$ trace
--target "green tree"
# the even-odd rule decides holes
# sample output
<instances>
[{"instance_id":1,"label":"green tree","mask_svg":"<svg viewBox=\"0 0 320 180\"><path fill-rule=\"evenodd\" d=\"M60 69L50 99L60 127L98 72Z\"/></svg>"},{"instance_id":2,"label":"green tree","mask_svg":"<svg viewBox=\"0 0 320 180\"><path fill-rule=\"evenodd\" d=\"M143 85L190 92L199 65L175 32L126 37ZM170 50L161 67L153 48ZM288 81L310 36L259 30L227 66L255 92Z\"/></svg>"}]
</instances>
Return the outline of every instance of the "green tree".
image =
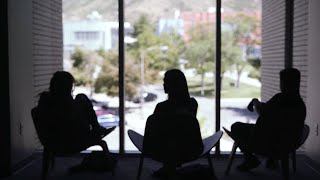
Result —
<instances>
[{"instance_id":1,"label":"green tree","mask_svg":"<svg viewBox=\"0 0 320 180\"><path fill-rule=\"evenodd\" d=\"M260 82L261 80L260 68L261 66L261 59L259 58L250 58L249 57L248 62L253 68L250 72L248 76L252 78L255 78L259 80Z\"/></svg>"},{"instance_id":2,"label":"green tree","mask_svg":"<svg viewBox=\"0 0 320 180\"><path fill-rule=\"evenodd\" d=\"M179 64L179 59L182 58L185 51L185 43L181 35L179 35L173 28L167 33L161 33L160 36L160 46L164 46L167 47L167 50L161 54L163 55L160 61L157 62L161 65L158 65L159 69L165 69L178 68Z\"/></svg>"},{"instance_id":3,"label":"green tree","mask_svg":"<svg viewBox=\"0 0 320 180\"><path fill-rule=\"evenodd\" d=\"M232 32L224 31L226 32L222 32L222 40L223 38L221 45L221 62L222 60L221 67L221 79L223 79L223 74L227 71L231 69L231 68L235 63L236 62L242 58L242 52L239 46L235 45L234 42L234 35ZM244 61L238 61L239 64L243 62L244 64Z\"/></svg>"},{"instance_id":4,"label":"green tree","mask_svg":"<svg viewBox=\"0 0 320 180\"><path fill-rule=\"evenodd\" d=\"M144 74L144 79L148 82L152 82L157 79L157 74L159 67L159 63L161 59L161 55L160 48L154 48L159 47L160 41L159 37L155 33L155 28L151 23L146 15L142 15L133 25L134 29L132 36L138 40L136 42L128 45L127 52L135 63L139 65L139 69L143 65L144 65L143 69L145 73Z\"/></svg>"},{"instance_id":5,"label":"green tree","mask_svg":"<svg viewBox=\"0 0 320 180\"><path fill-rule=\"evenodd\" d=\"M74 76L76 80L77 85L81 85L88 86L90 89L90 95L92 95L95 81L100 68L102 63L102 58L96 52L84 49L78 48L76 48L74 52L74 53L71 54L71 58L73 61L73 66L71 70L71 72Z\"/></svg>"},{"instance_id":6,"label":"green tree","mask_svg":"<svg viewBox=\"0 0 320 180\"><path fill-rule=\"evenodd\" d=\"M146 16L142 15L133 26L134 26L134 30L133 35L137 40L135 43L128 45L128 52L133 58L137 64L143 64L145 79L146 83L151 83L158 79L158 72L164 69L174 68L178 67L178 61L182 52L183 52L184 42L181 36L177 34L173 29L168 33L161 33L159 36L155 31L154 25L150 22Z\"/></svg>"},{"instance_id":7,"label":"green tree","mask_svg":"<svg viewBox=\"0 0 320 180\"><path fill-rule=\"evenodd\" d=\"M236 87L240 87L240 78L242 73L244 69L247 64L248 54L248 48L258 41L256 36L251 36L256 33L258 26L258 21L256 17L255 16L251 16L243 13L237 13L236 15L230 16L225 18L225 22L231 26L232 28L233 36L232 41L233 45L232 47L232 51L236 51L233 53L239 53L238 47L242 46L243 48L243 57L242 57L238 55L234 57L238 57L233 59L233 63L232 63L235 69L237 74Z\"/></svg>"},{"instance_id":8,"label":"green tree","mask_svg":"<svg viewBox=\"0 0 320 180\"><path fill-rule=\"evenodd\" d=\"M205 74L208 72L213 72L214 64L214 55L215 49L213 45L214 45L214 32L210 25L206 24L198 24L188 32L190 39L187 44L186 47L185 58L189 60L190 65L189 66L196 69L197 73L201 76L201 94L203 97L204 93L205 79Z\"/></svg>"},{"instance_id":9,"label":"green tree","mask_svg":"<svg viewBox=\"0 0 320 180\"><path fill-rule=\"evenodd\" d=\"M119 81L118 62L118 55L116 51L112 51L112 50L109 51L99 50L99 55L104 58L103 59L103 63L102 68L99 74L95 84L95 90L96 92L105 93L110 96L118 96L119 94L119 89L118 85ZM139 84L140 80L139 72L139 68L134 61L132 57L128 56L126 56L125 67L125 93L127 97L131 98L137 94L137 85Z\"/></svg>"}]
</instances>

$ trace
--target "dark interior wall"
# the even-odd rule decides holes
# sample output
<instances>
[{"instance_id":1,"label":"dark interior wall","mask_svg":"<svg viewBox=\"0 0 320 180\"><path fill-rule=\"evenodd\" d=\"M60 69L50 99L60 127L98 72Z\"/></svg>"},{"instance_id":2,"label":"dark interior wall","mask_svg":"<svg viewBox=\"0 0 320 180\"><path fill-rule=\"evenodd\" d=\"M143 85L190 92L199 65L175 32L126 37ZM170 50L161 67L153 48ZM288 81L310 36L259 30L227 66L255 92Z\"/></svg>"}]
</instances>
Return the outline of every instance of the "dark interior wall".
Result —
<instances>
[{"instance_id":1,"label":"dark interior wall","mask_svg":"<svg viewBox=\"0 0 320 180\"><path fill-rule=\"evenodd\" d=\"M279 84L279 73L285 66L285 11L285 0L270 0L266 1L262 0L262 50L261 73L261 81L262 85L261 90L262 101L268 101L272 96L280 91Z\"/></svg>"},{"instance_id":2,"label":"dark interior wall","mask_svg":"<svg viewBox=\"0 0 320 180\"><path fill-rule=\"evenodd\" d=\"M63 68L63 41L62 18L62 0L32 0L32 34L33 60L32 64L33 66L33 105L36 105L39 97L38 95L43 91L48 89L50 79L55 71L62 70ZM35 143L37 149L42 148L40 143L37 139Z\"/></svg>"},{"instance_id":3,"label":"dark interior wall","mask_svg":"<svg viewBox=\"0 0 320 180\"><path fill-rule=\"evenodd\" d=\"M48 88L49 83L50 79L55 71L63 69L63 41L62 18L62 0L32 0L32 20L33 32L32 30L33 40L32 44L33 48L33 75L34 91L34 95L35 105L37 101L39 93Z\"/></svg>"},{"instance_id":4,"label":"dark interior wall","mask_svg":"<svg viewBox=\"0 0 320 180\"><path fill-rule=\"evenodd\" d=\"M10 104L10 129L11 163L11 168L14 168L17 164L31 155L32 155L34 148L34 127L32 122L30 110L33 105L33 49L32 44L33 40L32 29L32 0L8 0L8 44L9 66L9 84L10 94L9 98Z\"/></svg>"},{"instance_id":5,"label":"dark interior wall","mask_svg":"<svg viewBox=\"0 0 320 180\"><path fill-rule=\"evenodd\" d=\"M9 95L9 77L8 66L9 62L8 55L8 35L7 12L7 0L2 0L0 3L0 50L1 48L0 55L0 73L1 71L0 80L2 84L0 98L2 103L0 111L1 116L0 121L0 152L1 156L0 165L0 177L9 175L10 173L10 134L10 130Z\"/></svg>"},{"instance_id":6,"label":"dark interior wall","mask_svg":"<svg viewBox=\"0 0 320 180\"><path fill-rule=\"evenodd\" d=\"M320 113L319 109L320 105L320 100L319 96L320 88L320 83L319 79L320 75L320 63L319 59L320 55L320 23L319 19L320 15L320 1L316 0L309 0L309 19L308 24L309 22L308 31L308 70L307 95L307 117L306 122L310 127L310 134L307 140L306 145L306 149L307 155L319 164L320 164L320 136L319 132L320 118Z\"/></svg>"},{"instance_id":7,"label":"dark interior wall","mask_svg":"<svg viewBox=\"0 0 320 180\"><path fill-rule=\"evenodd\" d=\"M320 45L320 38L319 34L320 30L320 23L319 19L320 15L320 1L306 0L294 1L293 42L293 52L292 63L293 67L298 68L301 72L301 81L300 92L307 106L307 115L306 122L310 127L310 134L305 145L306 153L312 159L320 164L320 134L319 136L320 114L319 110L320 104L319 94L320 90L320 83L319 79L320 75L319 61L320 53L319 49ZM279 92L279 71L285 67L285 38L285 1L271 0L266 1L262 1L262 100L266 101L274 94Z\"/></svg>"},{"instance_id":8,"label":"dark interior wall","mask_svg":"<svg viewBox=\"0 0 320 180\"><path fill-rule=\"evenodd\" d=\"M308 14L309 0L298 0L294 1L294 6L293 37L293 67L294 67L300 70L301 74L300 93L306 103L307 92L307 88L308 68L308 29L309 25L308 20Z\"/></svg>"},{"instance_id":9,"label":"dark interior wall","mask_svg":"<svg viewBox=\"0 0 320 180\"><path fill-rule=\"evenodd\" d=\"M62 70L63 59L62 24L62 0L10 0L8 3L8 36L9 76L10 104L10 136L5 136L10 138L11 167L14 167L22 161L29 157L34 151L37 144L37 137L32 120L30 112L31 108L35 106L39 97L38 94L48 88L50 79L53 73L58 70Z\"/></svg>"}]
</instances>

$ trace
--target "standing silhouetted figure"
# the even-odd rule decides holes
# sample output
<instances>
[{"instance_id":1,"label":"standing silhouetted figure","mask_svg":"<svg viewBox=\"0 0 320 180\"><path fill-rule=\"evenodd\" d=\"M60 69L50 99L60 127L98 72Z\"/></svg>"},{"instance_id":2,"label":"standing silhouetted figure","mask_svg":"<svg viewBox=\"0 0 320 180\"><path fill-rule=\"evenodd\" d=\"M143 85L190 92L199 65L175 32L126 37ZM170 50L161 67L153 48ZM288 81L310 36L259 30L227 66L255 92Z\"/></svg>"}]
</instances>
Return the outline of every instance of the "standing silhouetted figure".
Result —
<instances>
[{"instance_id":1,"label":"standing silhouetted figure","mask_svg":"<svg viewBox=\"0 0 320 180\"><path fill-rule=\"evenodd\" d=\"M199 124L196 118L198 104L196 100L190 97L186 79L184 73L177 69L171 69L166 72L164 76L164 92L168 94L168 99L157 104L153 114L148 118L145 129L144 146L143 148L146 154L150 155L154 159L163 163L163 167L153 173L154 176L159 177L167 176L170 172L175 171L176 166L179 166L182 157L190 157L199 155L202 151L203 147ZM178 149L184 145L189 148L183 149ZM184 132L188 130L188 134Z\"/></svg>"},{"instance_id":2,"label":"standing silhouetted figure","mask_svg":"<svg viewBox=\"0 0 320 180\"><path fill-rule=\"evenodd\" d=\"M270 100L265 103L260 102L259 100L255 98L249 103L247 108L251 112L255 110L259 115L256 124L248 124L237 122L231 126L231 132L234 139L243 153L245 158L244 162L237 167L241 171L247 171L256 167L259 166L260 162L254 153L270 156L277 155L275 153L280 151L286 153L295 149L300 139L304 125L304 121L306 116L306 107L299 93L300 81L300 71L294 68L287 68L280 71L280 86L281 92L273 96ZM268 159L266 166L272 168L273 166L273 159Z\"/></svg>"},{"instance_id":3,"label":"standing silhouetted figure","mask_svg":"<svg viewBox=\"0 0 320 180\"><path fill-rule=\"evenodd\" d=\"M56 71L50 81L49 91L41 92L38 104L38 110L39 126L44 134L47 143L46 147L56 152L73 153L79 152L93 145L101 145L106 153L109 153L106 142L100 140L112 131L113 131L115 127L107 129L99 125L96 114L90 101L86 95L82 94L78 94L74 100L72 94L74 83L74 77L69 73L65 71Z\"/></svg>"}]
</instances>

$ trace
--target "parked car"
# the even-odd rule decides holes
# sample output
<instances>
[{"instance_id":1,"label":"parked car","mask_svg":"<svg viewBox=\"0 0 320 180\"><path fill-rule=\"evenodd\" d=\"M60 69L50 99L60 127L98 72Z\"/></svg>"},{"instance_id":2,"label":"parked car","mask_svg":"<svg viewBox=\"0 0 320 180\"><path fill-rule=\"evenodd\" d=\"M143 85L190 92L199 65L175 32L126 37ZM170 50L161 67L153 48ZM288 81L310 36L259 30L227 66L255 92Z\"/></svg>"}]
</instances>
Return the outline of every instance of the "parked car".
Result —
<instances>
[{"instance_id":1,"label":"parked car","mask_svg":"<svg viewBox=\"0 0 320 180\"><path fill-rule=\"evenodd\" d=\"M144 92L143 94L144 102L148 102L153 101L157 99L157 95L155 93L149 92ZM139 96L137 96L133 98L133 102L136 103L140 103L141 99L141 97Z\"/></svg>"},{"instance_id":2,"label":"parked car","mask_svg":"<svg viewBox=\"0 0 320 180\"><path fill-rule=\"evenodd\" d=\"M94 99L90 98L92 99L90 99L93 106L95 108L99 109L100 108L104 109L108 109L108 102L102 101L98 101Z\"/></svg>"},{"instance_id":3,"label":"parked car","mask_svg":"<svg viewBox=\"0 0 320 180\"><path fill-rule=\"evenodd\" d=\"M117 126L119 125L119 118L115 113L114 111L108 108L108 102L106 102L98 101L94 99L90 99L92 103L94 109L97 116L98 123L102 126L108 128L108 127Z\"/></svg>"},{"instance_id":4,"label":"parked car","mask_svg":"<svg viewBox=\"0 0 320 180\"><path fill-rule=\"evenodd\" d=\"M113 114L100 114L102 115L97 115L98 121L100 125L107 128L110 127L115 126L119 126L119 117L117 115Z\"/></svg>"}]
</instances>

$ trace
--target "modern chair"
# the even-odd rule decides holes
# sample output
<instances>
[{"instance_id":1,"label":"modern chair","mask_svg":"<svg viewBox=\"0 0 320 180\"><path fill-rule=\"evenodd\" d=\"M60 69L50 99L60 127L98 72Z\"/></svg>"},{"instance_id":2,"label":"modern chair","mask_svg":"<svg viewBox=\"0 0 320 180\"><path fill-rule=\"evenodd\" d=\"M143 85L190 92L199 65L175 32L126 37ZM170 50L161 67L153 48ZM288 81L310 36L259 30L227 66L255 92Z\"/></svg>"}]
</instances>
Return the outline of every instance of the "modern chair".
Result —
<instances>
[{"instance_id":1,"label":"modern chair","mask_svg":"<svg viewBox=\"0 0 320 180\"><path fill-rule=\"evenodd\" d=\"M304 144L310 132L310 129L308 125L304 125L302 136L300 139L300 141L297 146L291 153L284 155L282 156L284 157L278 157L275 159L279 159L281 162L281 166L283 175L285 180L289 179L289 159L291 155L292 161L292 165L294 174L296 171L296 150ZM234 142L231 153L230 154L229 159L225 173L227 175L229 174L236 151L236 150L238 147L238 146L237 142ZM234 139L231 132L225 128L223 126L224 131L233 139Z\"/></svg>"},{"instance_id":2,"label":"modern chair","mask_svg":"<svg viewBox=\"0 0 320 180\"><path fill-rule=\"evenodd\" d=\"M47 140L45 136L44 130L40 127L38 115L38 109L39 108L35 107L31 110L31 113L32 117L36 132L38 136L40 142L43 146L42 161L42 171L41 178L42 180L46 180L48 176L49 172L49 169L54 167L55 157L59 156L60 157L65 157L73 155L75 153L65 152L58 151L60 152L58 152L47 147ZM100 145L100 146L105 143L103 141L102 139L101 142L100 142L95 145ZM114 170L113 169L112 174L114 174Z\"/></svg>"},{"instance_id":3,"label":"modern chair","mask_svg":"<svg viewBox=\"0 0 320 180\"><path fill-rule=\"evenodd\" d=\"M197 156L198 157L187 158L188 160L183 162L185 163L193 161L205 156L206 156L207 159L211 170L211 175L214 176L214 170L210 154L211 149L217 144L222 136L223 133L224 132L220 131L207 138L202 141L203 145L203 149L202 153ZM139 168L138 171L137 180L139 180L141 175L144 157L149 157L153 158L147 153L145 153L144 145L143 144L145 139L144 136L132 130L128 130L128 133L129 137L133 143L141 153L140 158ZM173 153L179 153L179 152L173 151L172 152L174 157L176 155ZM188 148L181 148L187 151ZM183 122L185 123L189 122L187 120ZM182 150L179 150L181 154L182 152L183 154ZM169 127L173 124L168 124ZM179 127L182 128L184 127Z\"/></svg>"}]
</instances>

